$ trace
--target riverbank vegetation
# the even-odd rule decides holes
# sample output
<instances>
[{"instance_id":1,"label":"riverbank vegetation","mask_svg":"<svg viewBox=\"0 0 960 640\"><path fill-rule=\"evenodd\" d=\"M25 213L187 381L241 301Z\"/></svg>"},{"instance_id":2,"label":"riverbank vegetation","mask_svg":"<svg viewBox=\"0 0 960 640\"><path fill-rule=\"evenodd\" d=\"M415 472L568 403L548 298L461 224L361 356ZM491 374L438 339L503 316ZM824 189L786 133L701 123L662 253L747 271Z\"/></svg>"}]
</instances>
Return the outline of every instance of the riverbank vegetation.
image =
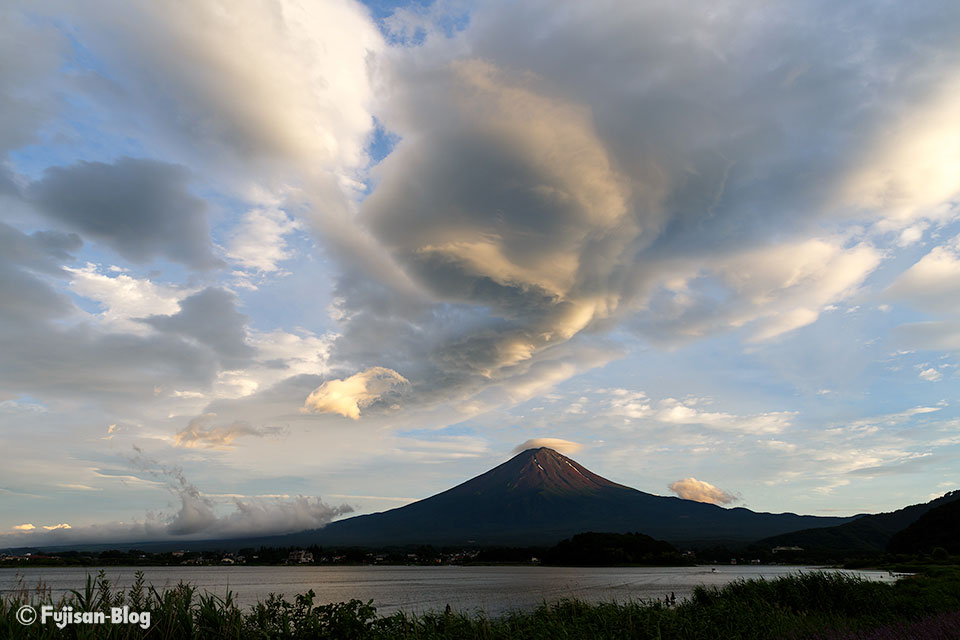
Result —
<instances>
[{"instance_id":1,"label":"riverbank vegetation","mask_svg":"<svg viewBox=\"0 0 960 640\"><path fill-rule=\"evenodd\" d=\"M269 640L312 638L363 639L451 639L656 638L660 640L714 638L788 638L792 640L882 640L907 637L960 638L960 567L929 567L920 574L889 583L867 581L849 575L827 572L799 574L771 580L738 581L722 587L698 587L691 598L674 606L659 602L639 602L592 604L569 600L543 605L531 612L517 612L497 618L455 611L379 616L372 604L356 600L332 604L316 603L312 591L289 600L277 594L247 609L238 606L229 592L222 596L200 593L186 583L161 591L144 584L142 574L129 590L115 590L102 573L66 598L54 602L47 590L23 588L0 599L0 636L11 640L104 638L152 640L246 638ZM148 630L134 624L66 625L61 629L51 622L22 625L16 619L18 609L28 604L38 609L44 603L60 609L71 605L76 611L105 611L122 606L151 613Z\"/></svg>"},{"instance_id":2,"label":"riverbank vegetation","mask_svg":"<svg viewBox=\"0 0 960 640\"><path fill-rule=\"evenodd\" d=\"M640 533L607 533L588 532L578 534L551 547L536 546L518 547L497 546L449 547L438 548L428 545L397 546L381 548L343 547L263 547L234 550L180 551L152 552L136 549L118 550L45 552L39 549L23 550L17 555L0 555L0 568L21 568L41 566L162 566L185 565L283 565L287 564L338 565L383 564L390 565L486 564L550 564L562 566L612 566L621 565L684 566L693 565L694 553L683 555L673 546Z\"/></svg>"},{"instance_id":3,"label":"riverbank vegetation","mask_svg":"<svg viewBox=\"0 0 960 640\"><path fill-rule=\"evenodd\" d=\"M308 547L261 547L256 549L158 552L148 552L135 549L121 550L48 552L33 550L15 555L0 555L0 569L51 567L121 567L241 565L246 566L275 566L295 564L317 566L348 565L407 565L429 566L444 565L537 564L561 566L686 566L696 564L757 564L841 566L849 569L886 568L901 565L960 565L960 554L952 554L937 546L927 553L887 553L836 555L825 557L816 553L789 550L776 553L754 546L716 546L680 551L640 534L585 533L551 547L434 547L426 545L372 549L357 547L338 548Z\"/></svg>"}]
</instances>

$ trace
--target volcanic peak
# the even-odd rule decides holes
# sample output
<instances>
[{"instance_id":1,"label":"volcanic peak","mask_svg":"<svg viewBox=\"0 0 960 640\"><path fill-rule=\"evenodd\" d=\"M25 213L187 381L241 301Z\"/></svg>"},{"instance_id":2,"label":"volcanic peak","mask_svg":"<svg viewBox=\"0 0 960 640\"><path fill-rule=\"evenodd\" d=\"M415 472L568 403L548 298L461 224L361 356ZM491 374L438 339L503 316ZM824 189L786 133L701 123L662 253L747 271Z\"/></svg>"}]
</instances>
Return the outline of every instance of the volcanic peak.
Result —
<instances>
[{"instance_id":1,"label":"volcanic peak","mask_svg":"<svg viewBox=\"0 0 960 640\"><path fill-rule=\"evenodd\" d=\"M510 460L478 478L478 480L488 475L497 477L506 483L508 490L543 490L567 493L591 492L612 487L623 488L623 487L591 472L574 461L552 449L545 447L523 451Z\"/></svg>"}]
</instances>

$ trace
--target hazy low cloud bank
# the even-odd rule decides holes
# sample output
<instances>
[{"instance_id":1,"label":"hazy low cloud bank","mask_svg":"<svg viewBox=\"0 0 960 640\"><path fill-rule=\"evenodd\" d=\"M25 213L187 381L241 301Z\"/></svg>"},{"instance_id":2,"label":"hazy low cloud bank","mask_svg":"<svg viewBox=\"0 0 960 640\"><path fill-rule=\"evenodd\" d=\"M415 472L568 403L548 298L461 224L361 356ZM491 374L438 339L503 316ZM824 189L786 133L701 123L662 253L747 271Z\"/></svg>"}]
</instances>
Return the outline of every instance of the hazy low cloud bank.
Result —
<instances>
[{"instance_id":1,"label":"hazy low cloud bank","mask_svg":"<svg viewBox=\"0 0 960 640\"><path fill-rule=\"evenodd\" d=\"M335 518L353 511L350 505L329 506L318 497L298 496L293 497L255 496L247 497L227 496L227 500L233 509L225 514L220 506L225 499L204 494L186 478L181 469L160 467L139 457L133 461L143 472L162 481L180 506L173 514L148 512L143 520L73 527L66 523L45 526L26 523L14 527L14 532L1 536L0 541L8 546L23 545L44 545L101 542L129 542L180 539L217 539L280 534L323 527Z\"/></svg>"}]
</instances>

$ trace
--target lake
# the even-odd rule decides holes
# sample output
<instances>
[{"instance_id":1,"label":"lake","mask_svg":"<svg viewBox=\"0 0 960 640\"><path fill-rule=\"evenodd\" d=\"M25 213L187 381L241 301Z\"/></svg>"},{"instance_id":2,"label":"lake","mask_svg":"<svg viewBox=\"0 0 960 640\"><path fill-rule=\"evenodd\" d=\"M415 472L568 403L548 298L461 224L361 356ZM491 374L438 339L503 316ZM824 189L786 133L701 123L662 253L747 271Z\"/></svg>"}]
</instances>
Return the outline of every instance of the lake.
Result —
<instances>
[{"instance_id":1,"label":"lake","mask_svg":"<svg viewBox=\"0 0 960 640\"><path fill-rule=\"evenodd\" d=\"M689 597L696 585L722 585L739 578L774 578L791 573L818 570L818 567L782 566L719 565L715 567L639 567L583 568L532 566L272 566L142 567L147 583L159 588L175 586L181 580L222 597L229 588L240 605L248 606L266 598L271 592L285 595L290 601L295 595L314 589L317 604L355 599L372 600L379 613L388 614L396 611L419 612L443 609L448 603L453 609L470 612L482 610L492 616L519 609L530 610L542 603L570 597L593 602L661 599L673 592L678 600ZM97 575L97 568L38 567L0 570L0 595L16 589L19 581L31 588L42 582L56 598L72 589L82 589L88 574ZM109 567L104 570L115 587L127 587L132 584L137 567ZM883 571L842 571L872 580L891 581L891 577Z\"/></svg>"}]
</instances>

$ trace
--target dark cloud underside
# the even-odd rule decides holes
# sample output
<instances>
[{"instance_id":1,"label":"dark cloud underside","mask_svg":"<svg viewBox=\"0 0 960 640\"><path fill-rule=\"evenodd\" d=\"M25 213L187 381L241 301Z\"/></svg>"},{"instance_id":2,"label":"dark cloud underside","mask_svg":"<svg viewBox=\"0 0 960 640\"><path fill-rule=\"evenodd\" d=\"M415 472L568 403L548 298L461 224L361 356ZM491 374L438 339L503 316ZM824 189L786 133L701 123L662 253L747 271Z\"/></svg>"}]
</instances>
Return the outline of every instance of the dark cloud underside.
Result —
<instances>
[{"instance_id":1,"label":"dark cloud underside","mask_svg":"<svg viewBox=\"0 0 960 640\"><path fill-rule=\"evenodd\" d=\"M208 269L224 265L213 255L205 202L188 191L190 173L182 167L147 159L121 158L114 163L82 162L70 166L48 168L42 179L30 187L29 195L43 214L92 240L104 243L132 262L144 263L160 257L197 269Z\"/></svg>"}]
</instances>

